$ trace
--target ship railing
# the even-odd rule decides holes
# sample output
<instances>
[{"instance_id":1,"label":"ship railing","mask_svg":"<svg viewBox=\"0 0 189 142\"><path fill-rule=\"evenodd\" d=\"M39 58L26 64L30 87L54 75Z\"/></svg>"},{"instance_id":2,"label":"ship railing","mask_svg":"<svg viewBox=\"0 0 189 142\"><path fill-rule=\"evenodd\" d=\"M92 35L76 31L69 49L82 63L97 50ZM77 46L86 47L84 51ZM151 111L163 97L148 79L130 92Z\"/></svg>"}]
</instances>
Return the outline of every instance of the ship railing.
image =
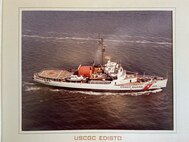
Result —
<instances>
[{"instance_id":1,"label":"ship railing","mask_svg":"<svg viewBox=\"0 0 189 142\"><path fill-rule=\"evenodd\" d=\"M154 82L155 81L156 82L158 80L164 80L164 78L162 77L149 75L142 76L144 75L138 75L137 80L137 82Z\"/></svg>"},{"instance_id":2,"label":"ship railing","mask_svg":"<svg viewBox=\"0 0 189 142\"><path fill-rule=\"evenodd\" d=\"M111 84L111 81L89 81L90 84Z\"/></svg>"},{"instance_id":3,"label":"ship railing","mask_svg":"<svg viewBox=\"0 0 189 142\"><path fill-rule=\"evenodd\" d=\"M53 78L43 77L41 76L37 73L35 73L34 76L35 79L37 79L50 82L51 81L55 81L62 82L66 80L63 78L62 79L58 78Z\"/></svg>"}]
</instances>

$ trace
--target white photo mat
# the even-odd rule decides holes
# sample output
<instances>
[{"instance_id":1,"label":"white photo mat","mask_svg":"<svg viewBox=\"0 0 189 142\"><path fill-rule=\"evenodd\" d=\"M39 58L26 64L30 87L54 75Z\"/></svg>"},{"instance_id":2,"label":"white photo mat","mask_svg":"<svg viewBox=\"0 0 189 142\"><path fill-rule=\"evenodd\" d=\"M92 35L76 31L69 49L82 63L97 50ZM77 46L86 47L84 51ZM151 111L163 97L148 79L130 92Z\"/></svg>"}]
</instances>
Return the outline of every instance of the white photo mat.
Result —
<instances>
[{"instance_id":1,"label":"white photo mat","mask_svg":"<svg viewBox=\"0 0 189 142\"><path fill-rule=\"evenodd\" d=\"M75 141L73 136L122 136L122 142L150 141L160 141L164 142L171 141L184 141L189 140L188 136L189 124L188 120L189 116L187 111L189 98L187 95L189 82L188 84L187 72L188 66L187 59L188 45L187 41L189 33L187 26L189 25L189 20L187 16L188 9L185 2L181 4L174 1L169 1L165 4L163 0L156 3L153 3L149 1L133 2L115 1L107 4L107 1L97 1L92 4L88 1L79 2L71 1L68 2L55 0L55 1L43 1L38 2L34 1L29 2L25 0L21 1L13 1L7 0L3 2L2 25L2 65L2 81L1 85L2 89L2 108L2 142L6 142L17 141L22 142L29 141L34 142L43 141L52 142L56 141L59 142L66 141L70 142ZM173 55L174 59L173 63L174 69L174 131L127 131L123 130L119 131L109 130L92 130L70 131L51 131L45 132L41 131L33 132L24 132L20 130L21 120L21 69L21 21L20 12L23 10L67 10L74 11L81 10L103 10L107 11L120 10L171 10L173 11Z\"/></svg>"}]
</instances>

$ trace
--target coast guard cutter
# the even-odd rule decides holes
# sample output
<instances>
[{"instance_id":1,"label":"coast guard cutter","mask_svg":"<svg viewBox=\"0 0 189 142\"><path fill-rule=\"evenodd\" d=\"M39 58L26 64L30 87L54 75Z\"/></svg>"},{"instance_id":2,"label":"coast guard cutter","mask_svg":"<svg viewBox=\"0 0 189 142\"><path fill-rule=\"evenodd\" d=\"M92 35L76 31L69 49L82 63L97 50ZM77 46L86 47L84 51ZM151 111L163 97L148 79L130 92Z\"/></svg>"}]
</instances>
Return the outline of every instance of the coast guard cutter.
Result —
<instances>
[{"instance_id":1,"label":"coast guard cutter","mask_svg":"<svg viewBox=\"0 0 189 142\"><path fill-rule=\"evenodd\" d=\"M70 89L88 90L101 91L119 91L130 92L137 91L135 92L144 91L162 91L162 88L165 88L167 84L168 79L163 77L147 75L141 75L136 72L133 72L125 70L121 65L115 62L113 62L109 59L104 65L104 55L105 49L104 42L103 38L99 37L98 42L98 48L101 54L100 59L101 57L101 64L96 65L94 64L86 66L80 65L72 72L70 72L66 70L43 70L39 72L34 74L33 78L36 82L50 86L57 87L61 88L59 87Z\"/></svg>"}]
</instances>

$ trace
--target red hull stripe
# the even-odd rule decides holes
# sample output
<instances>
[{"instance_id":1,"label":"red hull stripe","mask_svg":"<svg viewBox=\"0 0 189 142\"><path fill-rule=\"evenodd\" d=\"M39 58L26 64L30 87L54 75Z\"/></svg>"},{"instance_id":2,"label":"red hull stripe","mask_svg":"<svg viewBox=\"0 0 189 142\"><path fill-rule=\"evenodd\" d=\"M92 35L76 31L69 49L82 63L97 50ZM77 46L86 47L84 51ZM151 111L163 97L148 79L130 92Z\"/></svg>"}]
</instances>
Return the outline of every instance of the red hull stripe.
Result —
<instances>
[{"instance_id":1,"label":"red hull stripe","mask_svg":"<svg viewBox=\"0 0 189 142\"><path fill-rule=\"evenodd\" d=\"M149 84L147 84L143 89L143 90L147 90L154 84L151 83Z\"/></svg>"}]
</instances>

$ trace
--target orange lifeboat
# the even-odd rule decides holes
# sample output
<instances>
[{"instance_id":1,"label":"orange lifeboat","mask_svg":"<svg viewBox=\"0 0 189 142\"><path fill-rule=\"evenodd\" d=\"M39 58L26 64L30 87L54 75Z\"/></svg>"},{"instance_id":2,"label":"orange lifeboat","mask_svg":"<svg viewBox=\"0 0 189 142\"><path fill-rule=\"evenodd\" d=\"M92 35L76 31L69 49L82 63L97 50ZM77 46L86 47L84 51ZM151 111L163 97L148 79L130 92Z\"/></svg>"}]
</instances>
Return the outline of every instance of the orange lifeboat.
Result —
<instances>
[{"instance_id":1,"label":"orange lifeboat","mask_svg":"<svg viewBox=\"0 0 189 142\"><path fill-rule=\"evenodd\" d=\"M81 76L86 77L90 77L92 74L93 70L93 66L79 66L78 71L78 75Z\"/></svg>"}]
</instances>

